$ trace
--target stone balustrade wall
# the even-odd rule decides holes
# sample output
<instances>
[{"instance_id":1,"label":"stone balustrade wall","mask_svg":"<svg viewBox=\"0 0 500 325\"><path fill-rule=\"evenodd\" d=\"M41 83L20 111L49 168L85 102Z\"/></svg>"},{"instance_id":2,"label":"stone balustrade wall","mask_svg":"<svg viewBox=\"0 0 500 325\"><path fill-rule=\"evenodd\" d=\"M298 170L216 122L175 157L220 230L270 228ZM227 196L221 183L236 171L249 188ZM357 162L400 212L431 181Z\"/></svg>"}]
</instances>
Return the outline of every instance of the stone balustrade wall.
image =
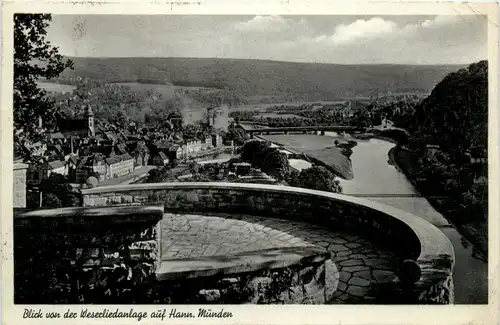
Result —
<instances>
[{"instance_id":1,"label":"stone balustrade wall","mask_svg":"<svg viewBox=\"0 0 500 325\"><path fill-rule=\"evenodd\" d=\"M14 221L14 260L15 304L150 304L157 303L184 304L277 303L321 304L325 302L325 263L330 260L330 254L319 248L296 247L249 252L223 257L218 256L190 259L188 267L184 260L173 260L161 261L160 254L161 238L159 221L163 218L164 206L141 205L137 206L50 209L16 213Z\"/></svg>"},{"instance_id":2,"label":"stone balustrade wall","mask_svg":"<svg viewBox=\"0 0 500 325\"><path fill-rule=\"evenodd\" d=\"M13 190L13 208L26 208L26 176L28 165L23 163L14 163L13 174L14 183Z\"/></svg>"},{"instance_id":3,"label":"stone balustrade wall","mask_svg":"<svg viewBox=\"0 0 500 325\"><path fill-rule=\"evenodd\" d=\"M406 303L453 303L452 271L454 264L454 254L452 245L443 233L426 221L414 215L389 206L358 198L312 190L272 185L224 183L160 183L119 186L106 186L82 191L84 206L139 205L147 203L163 204L166 211L190 213L203 212L240 213L303 221L329 228L347 228L353 232L390 245L402 261L411 260L418 270L402 268L403 278L413 279L417 282L393 287L394 292L398 292L404 296Z\"/></svg>"},{"instance_id":4,"label":"stone balustrade wall","mask_svg":"<svg viewBox=\"0 0 500 325\"><path fill-rule=\"evenodd\" d=\"M166 211L189 213L204 212L214 212L252 214L307 222L331 228L349 228L363 236L373 237L378 241L384 241L390 244L395 243L399 245L393 245L395 250L406 258L416 259L420 252L420 243L415 233L402 221L378 210L355 205L347 201L329 199L323 196L313 195L306 190L288 187L257 184L232 184L228 187L207 185L197 188L189 185L189 183L176 183L170 187L166 186L153 186L165 184L142 184L130 187L120 186L112 186L83 191L83 206L96 206L133 205L149 203L163 204ZM278 191L268 190L270 188L281 189ZM310 191L320 193L326 192ZM188 184L184 186L178 184Z\"/></svg>"},{"instance_id":5,"label":"stone balustrade wall","mask_svg":"<svg viewBox=\"0 0 500 325\"><path fill-rule=\"evenodd\" d=\"M329 253L313 251L308 252L306 248L288 248L288 252L295 251L307 254L298 260L292 258L287 260L286 264L273 266L273 260L259 261L259 254L281 254L280 249L254 252L251 270L234 272L230 268L247 269L247 265L241 264L241 259L223 272L217 270L218 274L210 276L203 275L206 271L202 268L198 270L194 269L188 278L178 278L180 274L175 272L163 273L161 268L158 272L158 276L161 281L157 288L158 303L181 304L185 303L196 304L285 304L325 304L326 298L325 267L330 258ZM182 261L167 260L162 262L168 268L168 263L182 264ZM162 277L174 276L172 279L162 280ZM213 257L213 265L217 265L217 258ZM204 263L212 258L204 258ZM330 263L330 267L336 268L334 264ZM248 252L241 255L249 255Z\"/></svg>"},{"instance_id":6,"label":"stone balustrade wall","mask_svg":"<svg viewBox=\"0 0 500 325\"><path fill-rule=\"evenodd\" d=\"M157 224L163 215L163 207L118 207L120 208L94 209L70 208L47 210L41 210L15 215L14 224L14 259L15 303L35 304L40 303L48 304L109 303L148 303L151 287L156 281L155 274L158 264L158 229Z\"/></svg>"}]
</instances>

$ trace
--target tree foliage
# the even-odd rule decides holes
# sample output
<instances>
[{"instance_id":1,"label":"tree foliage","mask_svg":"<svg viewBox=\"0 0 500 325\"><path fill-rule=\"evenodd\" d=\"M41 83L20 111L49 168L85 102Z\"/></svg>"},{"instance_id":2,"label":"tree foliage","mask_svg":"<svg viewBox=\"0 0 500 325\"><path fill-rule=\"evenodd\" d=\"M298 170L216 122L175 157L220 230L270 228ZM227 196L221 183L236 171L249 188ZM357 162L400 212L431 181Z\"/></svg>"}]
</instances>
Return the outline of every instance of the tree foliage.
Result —
<instances>
[{"instance_id":1,"label":"tree foliage","mask_svg":"<svg viewBox=\"0 0 500 325\"><path fill-rule=\"evenodd\" d=\"M334 174L324 167L320 166L314 166L303 170L299 172L295 172L289 175L287 179L288 183L292 186L306 188L316 190L338 193L342 193L342 189L338 180L336 179Z\"/></svg>"},{"instance_id":2,"label":"tree foliage","mask_svg":"<svg viewBox=\"0 0 500 325\"><path fill-rule=\"evenodd\" d=\"M174 182L178 180L176 178L171 172L171 165L168 165L161 168L151 170L149 173L147 178L145 182L149 183Z\"/></svg>"},{"instance_id":3,"label":"tree foliage","mask_svg":"<svg viewBox=\"0 0 500 325\"><path fill-rule=\"evenodd\" d=\"M488 61L480 61L447 76L434 88L429 97L424 100L416 109L413 120L409 127L417 139L431 139L438 144L445 151L451 155L456 157L460 156L472 146L487 147L488 95Z\"/></svg>"},{"instance_id":4,"label":"tree foliage","mask_svg":"<svg viewBox=\"0 0 500 325\"><path fill-rule=\"evenodd\" d=\"M223 137L225 141L233 141L234 146L243 146L246 140L246 136L245 131L239 128L235 128L234 130L230 130L229 132L225 133Z\"/></svg>"},{"instance_id":5,"label":"tree foliage","mask_svg":"<svg viewBox=\"0 0 500 325\"><path fill-rule=\"evenodd\" d=\"M58 207L56 197L59 201L61 207L68 207L81 206L80 198L78 194L74 192L72 187L66 177L60 174L52 173L49 177L43 180L40 186L40 188L43 194L42 197L42 206L47 207ZM48 197L49 201L45 202Z\"/></svg>"},{"instance_id":6,"label":"tree foliage","mask_svg":"<svg viewBox=\"0 0 500 325\"><path fill-rule=\"evenodd\" d=\"M260 163L264 157L267 151L270 147L270 143L266 141L253 140L244 144L241 150L241 160L246 161L255 166L260 166Z\"/></svg>"},{"instance_id":7,"label":"tree foliage","mask_svg":"<svg viewBox=\"0 0 500 325\"><path fill-rule=\"evenodd\" d=\"M47 208L59 208L63 206L61 201L57 195L53 193L43 193L42 198L42 207Z\"/></svg>"},{"instance_id":8,"label":"tree foliage","mask_svg":"<svg viewBox=\"0 0 500 325\"><path fill-rule=\"evenodd\" d=\"M289 171L289 162L286 154L281 152L275 148L268 148L265 152L261 160L258 161L258 165L262 171L275 178L278 180L284 180Z\"/></svg>"},{"instance_id":9,"label":"tree foliage","mask_svg":"<svg viewBox=\"0 0 500 325\"><path fill-rule=\"evenodd\" d=\"M280 152L277 148L273 148L270 146L270 142L264 141L253 140L246 143L241 150L241 159L250 163L253 167L261 169L262 171L279 180L284 180L289 172L289 163L286 154Z\"/></svg>"},{"instance_id":10,"label":"tree foliage","mask_svg":"<svg viewBox=\"0 0 500 325\"><path fill-rule=\"evenodd\" d=\"M47 79L56 78L67 68L73 68L72 62L64 59L62 55L58 53L58 48L53 46L46 39L47 28L51 19L49 14L15 14L14 19L14 124L15 153L27 158L28 152L21 150L26 145L40 141L44 138L45 129L53 127L55 123L55 107L53 101L46 96L46 92L38 87L36 83L37 79ZM39 127L39 117L43 120L43 128Z\"/></svg>"},{"instance_id":11,"label":"tree foliage","mask_svg":"<svg viewBox=\"0 0 500 325\"><path fill-rule=\"evenodd\" d=\"M411 150L398 152L398 164L403 167L407 175L416 185L420 193L428 197L443 196L443 199L430 199L434 205L456 225L467 225L464 229L472 229L481 236L472 235L471 240L480 245L484 253L487 251L487 234L488 208L488 163L472 162L469 155L475 155L480 158L486 158L488 125L488 61L482 61L450 74L440 81L427 98L417 105L403 127L409 130L412 136L408 146ZM427 150L427 144L437 145L437 149Z\"/></svg>"}]
</instances>

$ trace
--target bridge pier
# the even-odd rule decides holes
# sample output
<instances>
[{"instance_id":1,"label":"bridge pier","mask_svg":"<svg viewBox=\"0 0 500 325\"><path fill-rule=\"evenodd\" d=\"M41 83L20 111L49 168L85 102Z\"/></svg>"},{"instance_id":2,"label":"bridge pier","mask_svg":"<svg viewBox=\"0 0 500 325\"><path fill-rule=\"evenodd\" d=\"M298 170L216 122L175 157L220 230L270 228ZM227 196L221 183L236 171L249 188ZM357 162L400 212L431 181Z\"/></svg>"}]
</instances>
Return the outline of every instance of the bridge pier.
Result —
<instances>
[{"instance_id":1,"label":"bridge pier","mask_svg":"<svg viewBox=\"0 0 500 325\"><path fill-rule=\"evenodd\" d=\"M307 131L305 130L304 129L303 134L307 134Z\"/></svg>"},{"instance_id":2,"label":"bridge pier","mask_svg":"<svg viewBox=\"0 0 500 325\"><path fill-rule=\"evenodd\" d=\"M320 135L324 136L325 134L325 130L321 130L320 133Z\"/></svg>"},{"instance_id":3,"label":"bridge pier","mask_svg":"<svg viewBox=\"0 0 500 325\"><path fill-rule=\"evenodd\" d=\"M288 131L284 131L284 134L287 135L288 135Z\"/></svg>"}]
</instances>

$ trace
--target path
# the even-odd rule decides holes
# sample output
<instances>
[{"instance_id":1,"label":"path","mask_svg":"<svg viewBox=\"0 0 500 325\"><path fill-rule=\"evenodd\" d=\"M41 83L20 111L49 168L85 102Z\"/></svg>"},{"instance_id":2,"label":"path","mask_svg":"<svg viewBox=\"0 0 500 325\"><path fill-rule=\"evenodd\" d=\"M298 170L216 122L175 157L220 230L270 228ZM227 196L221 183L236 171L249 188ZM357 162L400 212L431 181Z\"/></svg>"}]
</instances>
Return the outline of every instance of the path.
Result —
<instances>
[{"instance_id":1,"label":"path","mask_svg":"<svg viewBox=\"0 0 500 325\"><path fill-rule=\"evenodd\" d=\"M270 248L313 245L323 247L332 253L332 258L340 272L338 287L336 292L337 279L328 264L326 269L327 285L327 292L330 297L330 303L369 303L377 300L371 293L375 284L392 280L398 260L392 253L372 242L349 233L341 231L332 231L306 223L279 219L244 215L226 215L222 214L202 215L183 215L166 213L162 222L162 259L183 258L197 256L216 256Z\"/></svg>"}]
</instances>

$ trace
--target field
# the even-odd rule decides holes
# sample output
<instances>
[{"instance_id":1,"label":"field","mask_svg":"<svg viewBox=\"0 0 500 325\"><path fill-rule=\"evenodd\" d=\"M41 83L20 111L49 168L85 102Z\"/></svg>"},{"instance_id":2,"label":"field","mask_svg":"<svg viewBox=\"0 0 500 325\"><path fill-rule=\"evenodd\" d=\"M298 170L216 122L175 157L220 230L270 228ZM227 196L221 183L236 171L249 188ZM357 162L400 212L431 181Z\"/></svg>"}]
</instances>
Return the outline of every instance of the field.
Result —
<instances>
[{"instance_id":1,"label":"field","mask_svg":"<svg viewBox=\"0 0 500 325\"><path fill-rule=\"evenodd\" d=\"M291 149L295 149L296 151L313 150L320 150L335 147L335 143L334 145L335 138L328 136L315 135L305 134L294 134L290 135L278 134L271 134L269 135L261 135L260 137L264 138L269 141L281 144Z\"/></svg>"},{"instance_id":2,"label":"field","mask_svg":"<svg viewBox=\"0 0 500 325\"><path fill-rule=\"evenodd\" d=\"M39 87L47 91L47 92L64 93L71 93L76 87L73 86L56 83L50 82L46 82L38 81L40 82L36 82Z\"/></svg>"},{"instance_id":3,"label":"field","mask_svg":"<svg viewBox=\"0 0 500 325\"><path fill-rule=\"evenodd\" d=\"M168 98L173 97L174 93L177 92L191 91L194 90L206 91L208 92L213 90L213 88L199 87L194 86L192 87L181 86L165 84L153 84L149 83L129 82L123 82L119 83L112 83L114 84L129 87L136 91L145 91L143 92L152 91L161 94L164 98Z\"/></svg>"},{"instance_id":4,"label":"field","mask_svg":"<svg viewBox=\"0 0 500 325\"><path fill-rule=\"evenodd\" d=\"M227 88L235 92L236 96L270 98L272 103L281 98L288 98L293 101L311 101L366 97L371 97L378 88L382 92L391 91L395 93L409 92L413 93L428 92L446 75L463 67L454 65L442 66L378 65L349 65L283 62L276 61L203 58L89 58L71 57L75 66L74 70L66 70L60 79L72 77L86 77L108 83L117 83L170 84L187 87Z\"/></svg>"},{"instance_id":5,"label":"field","mask_svg":"<svg viewBox=\"0 0 500 325\"><path fill-rule=\"evenodd\" d=\"M293 114L287 114L269 113L261 113L261 114L254 116L253 119L258 120L262 118L278 118L289 119L293 118L302 119L310 119L308 118Z\"/></svg>"},{"instance_id":6,"label":"field","mask_svg":"<svg viewBox=\"0 0 500 325\"><path fill-rule=\"evenodd\" d=\"M303 153L328 165L333 169L343 178L348 180L353 178L352 164L350 160L345 156L341 152L334 144L335 139L329 136L307 135L302 134L292 135L278 135L265 135L259 136L265 139L285 146L288 149Z\"/></svg>"},{"instance_id":7,"label":"field","mask_svg":"<svg viewBox=\"0 0 500 325\"><path fill-rule=\"evenodd\" d=\"M345 103L345 100L333 100L331 101L305 101L285 102L281 102L265 104L248 104L235 106L231 107L232 110L237 111L265 111L271 108L278 106L288 106L292 108L297 108L298 110L301 105L312 105L316 104L321 105L328 105L341 104Z\"/></svg>"}]
</instances>

